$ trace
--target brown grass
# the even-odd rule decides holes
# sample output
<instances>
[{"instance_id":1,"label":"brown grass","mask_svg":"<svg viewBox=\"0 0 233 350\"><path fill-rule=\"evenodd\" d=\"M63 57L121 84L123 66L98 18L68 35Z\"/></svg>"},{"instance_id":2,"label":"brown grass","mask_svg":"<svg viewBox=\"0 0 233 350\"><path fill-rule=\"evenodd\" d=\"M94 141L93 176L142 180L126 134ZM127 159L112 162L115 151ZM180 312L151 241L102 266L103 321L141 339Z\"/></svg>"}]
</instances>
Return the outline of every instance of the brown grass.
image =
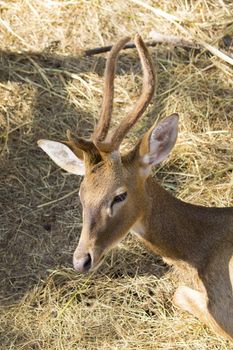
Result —
<instances>
[{"instance_id":1,"label":"brown grass","mask_svg":"<svg viewBox=\"0 0 233 350\"><path fill-rule=\"evenodd\" d=\"M152 29L165 34L172 34L207 43L217 48L222 47L230 56L233 52L222 44L223 35L233 35L233 1L211 0L198 0L150 1L150 5L180 18L179 26L130 1L82 0L53 1L49 0L2 0L0 4L0 133L1 167L0 182L1 204L0 228L1 232L1 276L0 349L40 350L149 349L231 349L230 344L217 336L193 317L174 308L171 301L175 288L188 278L185 273L180 277L174 269L168 269L159 258L149 253L130 236L107 259L98 272L88 276L77 275L72 269L71 259L81 228L81 209L76 191L81 180L58 169L35 145L38 138L63 139L66 129L80 130L88 136L97 120L101 101L105 55L87 58L78 55L79 49L95 47L115 42L120 36L138 31L146 38ZM150 50L157 63L159 85L157 95L150 109L131 134L125 145L132 143L156 120L176 110L181 117L179 140L170 158L154 172L163 186L185 201L208 206L229 206L233 204L233 143L232 66L205 50L199 53L162 45ZM115 121L131 108L140 91L141 75L139 62L135 50L129 50L120 56L116 80Z\"/></svg>"}]
</instances>

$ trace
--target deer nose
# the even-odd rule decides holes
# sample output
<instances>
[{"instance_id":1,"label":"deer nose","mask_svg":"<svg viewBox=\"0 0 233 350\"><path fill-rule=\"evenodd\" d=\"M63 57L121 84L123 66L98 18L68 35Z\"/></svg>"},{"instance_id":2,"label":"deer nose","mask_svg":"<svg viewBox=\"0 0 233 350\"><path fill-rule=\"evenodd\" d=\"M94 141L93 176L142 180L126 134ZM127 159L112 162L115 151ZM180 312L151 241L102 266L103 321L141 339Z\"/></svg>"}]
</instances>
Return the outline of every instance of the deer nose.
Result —
<instances>
[{"instance_id":1,"label":"deer nose","mask_svg":"<svg viewBox=\"0 0 233 350\"><path fill-rule=\"evenodd\" d=\"M73 259L73 265L75 270L79 272L88 272L91 267L91 263L92 263L91 259L91 255L89 253L84 256L80 258L76 258L74 254Z\"/></svg>"}]
</instances>

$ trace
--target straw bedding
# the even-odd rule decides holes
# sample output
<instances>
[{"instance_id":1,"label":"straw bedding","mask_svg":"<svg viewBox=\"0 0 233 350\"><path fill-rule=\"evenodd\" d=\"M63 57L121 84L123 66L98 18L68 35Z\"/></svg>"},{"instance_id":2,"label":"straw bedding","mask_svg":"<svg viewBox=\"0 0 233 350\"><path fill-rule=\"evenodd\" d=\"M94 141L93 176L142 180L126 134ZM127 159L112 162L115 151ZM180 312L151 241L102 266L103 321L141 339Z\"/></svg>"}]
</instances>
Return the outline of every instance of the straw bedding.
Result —
<instances>
[{"instance_id":1,"label":"straw bedding","mask_svg":"<svg viewBox=\"0 0 233 350\"><path fill-rule=\"evenodd\" d=\"M81 208L77 193L81 179L61 171L37 148L36 141L40 138L63 140L68 128L85 136L89 136L98 118L102 94L103 76L106 54L86 58L79 53L84 49L115 43L122 35L134 35L137 30L147 40L152 29L167 35L174 35L219 49L232 58L231 36L233 37L233 2L220 0L190 1L181 0L167 1L148 1L152 8L164 10L162 15L132 1L81 0L63 1L12 0L0 2L0 143L1 157L0 190L1 201L0 220L1 278L0 349L51 349L83 350L106 349L176 349L230 349L230 344L217 336L195 318L176 309L171 302L175 288L189 279L187 273L179 274L141 246L130 236L113 251L96 273L84 276L76 274L72 268L72 253L76 246L82 225ZM222 58L204 48L198 51L166 45L159 45L150 50L156 65L158 80L157 93L149 109L124 142L123 147L128 148L154 122L175 111L180 114L180 130L177 144L168 160L154 170L154 175L166 189L187 202L209 206L229 206L233 204L233 143L232 66ZM121 52L115 82L114 123L118 123L122 117L133 105L140 93L142 79L139 60L134 49ZM180 19L171 21L168 13Z\"/></svg>"}]
</instances>

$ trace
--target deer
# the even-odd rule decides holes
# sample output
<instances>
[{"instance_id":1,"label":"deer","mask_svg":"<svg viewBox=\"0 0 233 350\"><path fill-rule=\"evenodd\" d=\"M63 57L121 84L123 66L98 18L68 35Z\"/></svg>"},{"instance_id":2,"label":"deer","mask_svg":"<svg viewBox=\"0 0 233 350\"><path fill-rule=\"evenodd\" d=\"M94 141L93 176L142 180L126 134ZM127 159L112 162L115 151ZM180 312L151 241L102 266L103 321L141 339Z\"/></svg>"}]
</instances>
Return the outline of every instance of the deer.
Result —
<instances>
[{"instance_id":1,"label":"deer","mask_svg":"<svg viewBox=\"0 0 233 350\"><path fill-rule=\"evenodd\" d=\"M38 145L59 167L72 174L84 176L80 186L79 195L83 210L83 225L78 245L73 255L73 268L81 273L91 272L99 267L107 253L131 232L153 252L172 264L183 262L189 266L197 276L200 287L194 289L184 285L178 286L173 299L174 305L196 317L228 340L233 341L233 207L219 208L194 205L178 199L156 182L152 174L153 167L165 160L175 145L178 133L178 114L174 113L155 124L144 134L132 149L122 152L120 146L125 136L145 111L153 98L157 79L150 54L140 34L135 35L135 43L141 63L143 75L142 90L140 96L132 109L122 120L120 124L110 130L113 106L115 68L119 52L130 39L129 37L121 38L112 48L107 59L105 69L103 98L99 120L89 139L67 132L67 141L38 140Z\"/></svg>"}]
</instances>

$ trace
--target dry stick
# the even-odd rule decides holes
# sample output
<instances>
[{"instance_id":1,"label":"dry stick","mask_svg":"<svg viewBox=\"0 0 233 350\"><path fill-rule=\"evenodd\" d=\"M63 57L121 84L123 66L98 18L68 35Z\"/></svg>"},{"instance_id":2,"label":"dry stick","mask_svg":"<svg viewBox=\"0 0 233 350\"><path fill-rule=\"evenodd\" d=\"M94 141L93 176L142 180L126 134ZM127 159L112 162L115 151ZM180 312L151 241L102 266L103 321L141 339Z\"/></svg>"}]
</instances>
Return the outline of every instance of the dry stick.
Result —
<instances>
[{"instance_id":1,"label":"dry stick","mask_svg":"<svg viewBox=\"0 0 233 350\"><path fill-rule=\"evenodd\" d=\"M183 47L185 48L199 50L203 48L199 45L196 45L190 42L184 40L180 38L176 37L176 40L174 40L174 36L166 36L152 40L146 42L146 46L149 47L153 47L159 44L170 44L174 45L178 47ZM83 53L84 56L89 56L104 53L109 51L112 49L112 45L107 45L109 46L97 47L92 49L84 50ZM132 42L130 42L123 47L124 50L129 49L136 48L136 45Z\"/></svg>"},{"instance_id":2,"label":"dry stick","mask_svg":"<svg viewBox=\"0 0 233 350\"><path fill-rule=\"evenodd\" d=\"M38 205L37 204L37 208L40 208L53 204L63 200L71 196L79 191L79 189L75 189L75 190L70 192L63 196L59 198L45 203Z\"/></svg>"}]
</instances>

